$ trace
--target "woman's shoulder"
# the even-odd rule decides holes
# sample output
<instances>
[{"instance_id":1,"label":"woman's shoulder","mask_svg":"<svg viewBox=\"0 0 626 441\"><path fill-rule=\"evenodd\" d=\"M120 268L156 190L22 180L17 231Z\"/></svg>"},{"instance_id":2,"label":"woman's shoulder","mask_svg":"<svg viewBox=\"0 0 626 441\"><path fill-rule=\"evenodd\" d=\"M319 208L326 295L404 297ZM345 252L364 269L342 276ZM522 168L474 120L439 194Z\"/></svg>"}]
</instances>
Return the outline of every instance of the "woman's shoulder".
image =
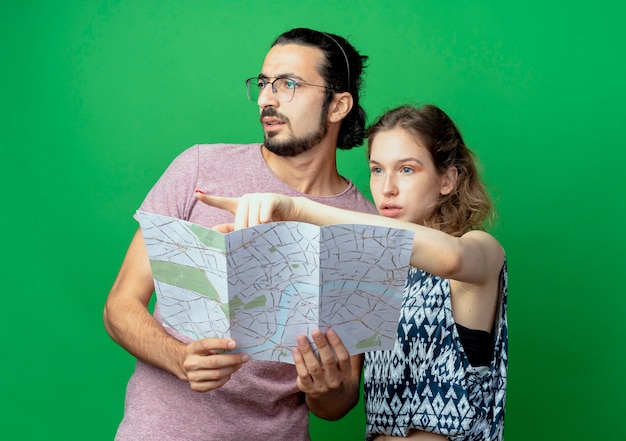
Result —
<instances>
[{"instance_id":1,"label":"woman's shoulder","mask_svg":"<svg viewBox=\"0 0 626 441\"><path fill-rule=\"evenodd\" d=\"M475 243L483 249L487 257L492 257L495 261L499 263L499 267L501 267L504 261L505 253L504 249L498 240L488 232L480 230L471 230L461 236L464 241L470 241Z\"/></svg>"}]
</instances>

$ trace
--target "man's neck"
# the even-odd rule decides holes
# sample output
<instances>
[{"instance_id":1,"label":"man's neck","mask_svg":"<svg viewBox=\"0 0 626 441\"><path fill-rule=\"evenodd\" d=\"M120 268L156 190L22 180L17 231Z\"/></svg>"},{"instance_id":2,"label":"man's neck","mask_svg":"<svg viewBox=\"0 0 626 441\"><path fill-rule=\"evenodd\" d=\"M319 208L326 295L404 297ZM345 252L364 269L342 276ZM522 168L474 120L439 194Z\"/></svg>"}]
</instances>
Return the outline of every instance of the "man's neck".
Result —
<instances>
[{"instance_id":1,"label":"man's neck","mask_svg":"<svg viewBox=\"0 0 626 441\"><path fill-rule=\"evenodd\" d=\"M319 145L294 157L286 157L274 154L262 145L262 154L267 164L276 175L287 184L299 192L313 196L331 196L339 194L346 190L349 183L337 172L335 147L330 148Z\"/></svg>"}]
</instances>

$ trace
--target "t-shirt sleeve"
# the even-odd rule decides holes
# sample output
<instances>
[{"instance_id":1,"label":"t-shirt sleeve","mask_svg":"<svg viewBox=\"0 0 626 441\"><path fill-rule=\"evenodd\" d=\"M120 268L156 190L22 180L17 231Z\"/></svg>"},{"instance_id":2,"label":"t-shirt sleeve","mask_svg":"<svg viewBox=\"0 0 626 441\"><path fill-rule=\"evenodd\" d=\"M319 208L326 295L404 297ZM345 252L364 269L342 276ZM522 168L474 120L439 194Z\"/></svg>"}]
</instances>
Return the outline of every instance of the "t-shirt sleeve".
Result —
<instances>
[{"instance_id":1,"label":"t-shirt sleeve","mask_svg":"<svg viewBox=\"0 0 626 441\"><path fill-rule=\"evenodd\" d=\"M198 174L198 163L199 147L196 145L186 150L176 157L149 192L141 205L139 209L142 211L174 217L185 220L189 218L192 205L195 200L194 192L197 184Z\"/></svg>"}]
</instances>

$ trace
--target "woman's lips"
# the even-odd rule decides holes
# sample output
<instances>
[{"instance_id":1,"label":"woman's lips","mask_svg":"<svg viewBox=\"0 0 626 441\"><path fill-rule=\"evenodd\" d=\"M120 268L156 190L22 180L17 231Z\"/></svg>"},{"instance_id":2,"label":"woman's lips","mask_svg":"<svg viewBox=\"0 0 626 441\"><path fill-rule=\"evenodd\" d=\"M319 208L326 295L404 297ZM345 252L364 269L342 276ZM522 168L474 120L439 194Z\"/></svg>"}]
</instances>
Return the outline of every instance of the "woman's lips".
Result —
<instances>
[{"instance_id":1,"label":"woman's lips","mask_svg":"<svg viewBox=\"0 0 626 441\"><path fill-rule=\"evenodd\" d=\"M396 217L402 212L402 208L396 205L386 204L385 205L381 205L379 209L380 214L387 217Z\"/></svg>"}]
</instances>

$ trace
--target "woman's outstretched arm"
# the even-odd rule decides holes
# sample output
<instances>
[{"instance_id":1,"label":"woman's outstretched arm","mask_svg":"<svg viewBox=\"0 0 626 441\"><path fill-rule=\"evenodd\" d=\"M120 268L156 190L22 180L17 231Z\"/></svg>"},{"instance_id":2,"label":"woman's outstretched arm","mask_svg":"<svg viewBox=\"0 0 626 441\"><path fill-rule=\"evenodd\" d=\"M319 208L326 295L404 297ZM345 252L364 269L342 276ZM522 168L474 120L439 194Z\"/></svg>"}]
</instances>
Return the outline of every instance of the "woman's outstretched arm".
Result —
<instances>
[{"instance_id":1,"label":"woman's outstretched arm","mask_svg":"<svg viewBox=\"0 0 626 441\"><path fill-rule=\"evenodd\" d=\"M438 230L413 223L378 215L352 211L329 206L301 197L292 197L271 193L257 193L247 194L239 198L226 198L196 192L198 199L207 204L219 208L228 210L235 214L234 228L238 229L276 221L299 221L322 226L342 223L365 224L411 230L414 234L414 239L410 264L439 276L467 283L480 285L498 276L504 257L503 249L494 237L483 231L471 231L460 237L453 236Z\"/></svg>"}]
</instances>

